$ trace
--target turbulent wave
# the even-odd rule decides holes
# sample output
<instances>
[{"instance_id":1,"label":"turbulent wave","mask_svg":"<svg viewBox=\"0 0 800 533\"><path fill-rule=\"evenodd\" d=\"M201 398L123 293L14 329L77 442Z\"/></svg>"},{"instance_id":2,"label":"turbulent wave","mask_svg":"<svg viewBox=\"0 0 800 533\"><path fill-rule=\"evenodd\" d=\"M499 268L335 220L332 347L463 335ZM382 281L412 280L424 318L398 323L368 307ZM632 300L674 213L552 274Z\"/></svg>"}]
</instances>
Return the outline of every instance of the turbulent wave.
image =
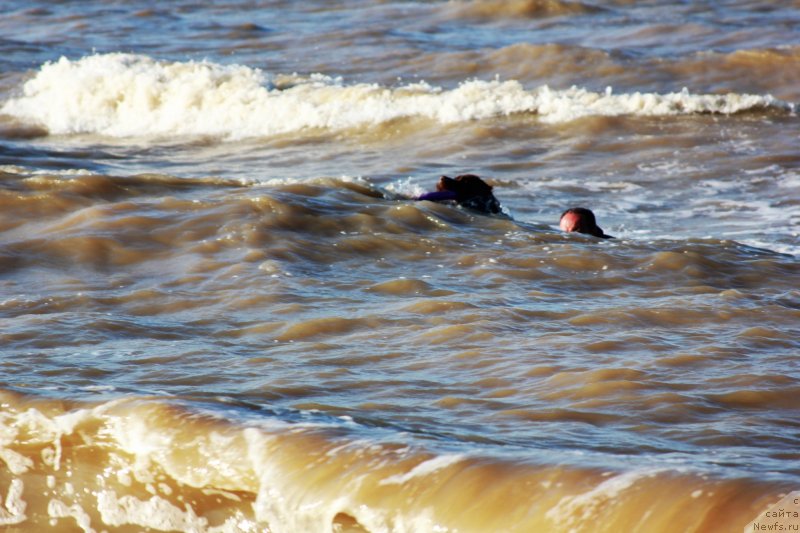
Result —
<instances>
[{"instance_id":1,"label":"turbulent wave","mask_svg":"<svg viewBox=\"0 0 800 533\"><path fill-rule=\"evenodd\" d=\"M353 439L331 425L269 421L231 423L221 418L234 413L200 413L178 405L141 397L88 405L36 400L0 390L0 463L0 481L5 505L0 504L0 525L38 532L50 527L87 532L134 526L156 531L230 532L314 532L581 531L590 523L593 531L625 531L639 528L651 531L737 531L768 504L778 500L775 487L713 480L649 469L622 472L580 470L567 467L518 464L451 453L436 455L399 442Z\"/></svg>"},{"instance_id":2,"label":"turbulent wave","mask_svg":"<svg viewBox=\"0 0 800 533\"><path fill-rule=\"evenodd\" d=\"M500 117L516 114L532 114L549 123L568 122L585 116L657 116L708 113L730 114L754 110L793 111L793 106L767 95L741 94L693 94L686 90L666 94L648 93L614 94L610 88L600 93L577 87L559 91L543 86L528 90L518 80L465 81L455 88L447 89L422 83L391 88L374 84L345 84L340 80L318 74L306 77L275 76L243 65L224 65L207 62L167 62L140 55L114 53L89 56L76 60L64 58L44 65L22 88L21 94L6 101L0 111L32 127L43 127L51 134L95 134L114 137L161 136L216 136L231 140L287 134L311 129L337 130L378 125L404 119L424 119L446 124Z\"/></svg>"}]
</instances>

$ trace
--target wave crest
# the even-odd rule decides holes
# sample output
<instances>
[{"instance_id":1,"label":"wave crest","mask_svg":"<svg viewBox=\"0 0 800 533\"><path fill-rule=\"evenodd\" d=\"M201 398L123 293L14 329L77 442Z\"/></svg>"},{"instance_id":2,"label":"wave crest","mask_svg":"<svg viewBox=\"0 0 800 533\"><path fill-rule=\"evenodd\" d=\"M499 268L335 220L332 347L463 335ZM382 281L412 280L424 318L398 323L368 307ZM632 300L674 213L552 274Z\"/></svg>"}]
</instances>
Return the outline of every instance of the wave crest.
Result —
<instances>
[{"instance_id":1,"label":"wave crest","mask_svg":"<svg viewBox=\"0 0 800 533\"><path fill-rule=\"evenodd\" d=\"M739 480L716 480L685 473L649 468L618 472L508 460L501 461L455 453L432 453L399 440L381 440L371 437L354 438L346 428L357 423L345 419L289 422L262 416L237 419L244 412L234 408L214 412L142 397L112 400L101 404L80 404L28 398L0 389L0 465L0 485L6 509L0 504L0 525L17 525L18 530L42 531L47 528L90 531L116 528L195 532L256 531L368 531L372 532L628 530L633 522L648 531L677 530L736 531L777 498L778 486ZM714 527L698 527L698 517Z\"/></svg>"},{"instance_id":2,"label":"wave crest","mask_svg":"<svg viewBox=\"0 0 800 533\"><path fill-rule=\"evenodd\" d=\"M5 101L0 111L21 121L46 128L50 134L95 134L114 137L215 136L229 140L287 134L308 130L338 130L379 125L400 119L421 119L446 124L494 118L517 114L531 114L548 123L561 123L588 116L650 116L710 113L729 114L753 110L793 111L795 106L766 95L740 94L713 95L693 94L686 90L666 94L650 93L616 94L610 89L598 93L580 87L558 90L543 86L529 90L516 80L465 81L452 90L420 83L393 88L372 84L343 84L341 80L318 74L306 77L293 76L287 85L257 69L239 65L222 65L209 62L167 62L140 55L115 53L89 56L74 61L66 58L46 64L24 85L22 95Z\"/></svg>"}]
</instances>

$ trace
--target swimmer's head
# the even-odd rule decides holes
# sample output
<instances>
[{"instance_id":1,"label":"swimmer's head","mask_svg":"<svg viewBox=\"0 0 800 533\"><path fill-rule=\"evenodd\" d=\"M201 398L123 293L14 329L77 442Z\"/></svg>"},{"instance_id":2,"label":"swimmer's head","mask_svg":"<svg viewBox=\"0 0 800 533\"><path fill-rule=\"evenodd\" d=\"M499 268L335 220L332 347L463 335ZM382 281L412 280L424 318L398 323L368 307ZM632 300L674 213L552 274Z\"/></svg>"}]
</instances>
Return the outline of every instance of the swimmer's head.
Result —
<instances>
[{"instance_id":1,"label":"swimmer's head","mask_svg":"<svg viewBox=\"0 0 800 533\"><path fill-rule=\"evenodd\" d=\"M567 209L561 216L559 225L562 230L566 232L577 232L586 234L605 239L614 238L605 234L601 228L597 225L594 213L588 209L580 207Z\"/></svg>"}]
</instances>

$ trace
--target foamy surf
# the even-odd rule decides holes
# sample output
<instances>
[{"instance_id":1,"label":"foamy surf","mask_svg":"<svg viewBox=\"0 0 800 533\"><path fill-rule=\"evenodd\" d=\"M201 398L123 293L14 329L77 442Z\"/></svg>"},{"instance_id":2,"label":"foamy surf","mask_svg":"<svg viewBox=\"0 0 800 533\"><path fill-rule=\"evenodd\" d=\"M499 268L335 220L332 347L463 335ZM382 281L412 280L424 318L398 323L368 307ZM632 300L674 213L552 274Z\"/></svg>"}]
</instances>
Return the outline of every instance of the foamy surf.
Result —
<instances>
[{"instance_id":1,"label":"foamy surf","mask_svg":"<svg viewBox=\"0 0 800 533\"><path fill-rule=\"evenodd\" d=\"M57 401L33 400L0 390L0 458L9 468L0 470L0 523L40 531L48 527L88 532L122 528L145 528L155 531L232 532L314 532L584 531L583 524L591 523L593 531L665 530L668 523L673 531L731 531L777 498L774 486L702 478L688 473L650 469L616 472L512 462L454 454L438 455L404 444L357 439L322 426L274 421L265 424L231 423L218 414L206 414L146 398L67 406ZM761 488L760 497L753 499L750 492Z\"/></svg>"},{"instance_id":2,"label":"foamy surf","mask_svg":"<svg viewBox=\"0 0 800 533\"><path fill-rule=\"evenodd\" d=\"M114 137L211 136L229 140L289 134L306 130L335 130L375 126L403 119L421 119L448 124L530 113L546 123L562 123L589 116L658 116L708 114L731 114L757 110L794 111L794 105L766 95L742 94L693 94L685 89L679 92L615 94L610 87L601 93L578 87L560 90L542 86L528 90L516 80L468 80L451 89L420 83L396 87L362 83L348 85L337 79L319 74L308 76L276 76L244 65L224 65L206 61L168 62L141 55L116 53L91 55L74 61L65 57L43 65L21 89L21 94L5 101L0 111L23 122L45 128L52 135L91 134Z\"/></svg>"}]
</instances>

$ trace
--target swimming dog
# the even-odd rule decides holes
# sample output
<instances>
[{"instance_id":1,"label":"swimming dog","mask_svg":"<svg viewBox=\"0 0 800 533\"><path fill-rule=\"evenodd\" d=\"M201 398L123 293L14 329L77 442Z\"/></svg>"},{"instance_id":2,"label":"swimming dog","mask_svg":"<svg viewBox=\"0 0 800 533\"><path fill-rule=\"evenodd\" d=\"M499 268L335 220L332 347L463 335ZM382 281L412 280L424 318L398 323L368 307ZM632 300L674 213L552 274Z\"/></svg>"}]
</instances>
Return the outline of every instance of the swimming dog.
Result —
<instances>
[{"instance_id":1,"label":"swimming dog","mask_svg":"<svg viewBox=\"0 0 800 533\"><path fill-rule=\"evenodd\" d=\"M559 224L560 228L566 232L577 232L586 234L605 239L612 239L613 237L604 233L602 229L597 225L595 215L591 210L580 207L575 207L567 210L562 213Z\"/></svg>"},{"instance_id":2,"label":"swimming dog","mask_svg":"<svg viewBox=\"0 0 800 533\"><path fill-rule=\"evenodd\" d=\"M488 184L475 174L465 174L451 178L447 176L442 176L437 184L437 191L424 194L415 199L420 200L426 200L438 202L453 202L468 209L485 214L498 214L502 212L500 204L492 192L493 187Z\"/></svg>"}]
</instances>

